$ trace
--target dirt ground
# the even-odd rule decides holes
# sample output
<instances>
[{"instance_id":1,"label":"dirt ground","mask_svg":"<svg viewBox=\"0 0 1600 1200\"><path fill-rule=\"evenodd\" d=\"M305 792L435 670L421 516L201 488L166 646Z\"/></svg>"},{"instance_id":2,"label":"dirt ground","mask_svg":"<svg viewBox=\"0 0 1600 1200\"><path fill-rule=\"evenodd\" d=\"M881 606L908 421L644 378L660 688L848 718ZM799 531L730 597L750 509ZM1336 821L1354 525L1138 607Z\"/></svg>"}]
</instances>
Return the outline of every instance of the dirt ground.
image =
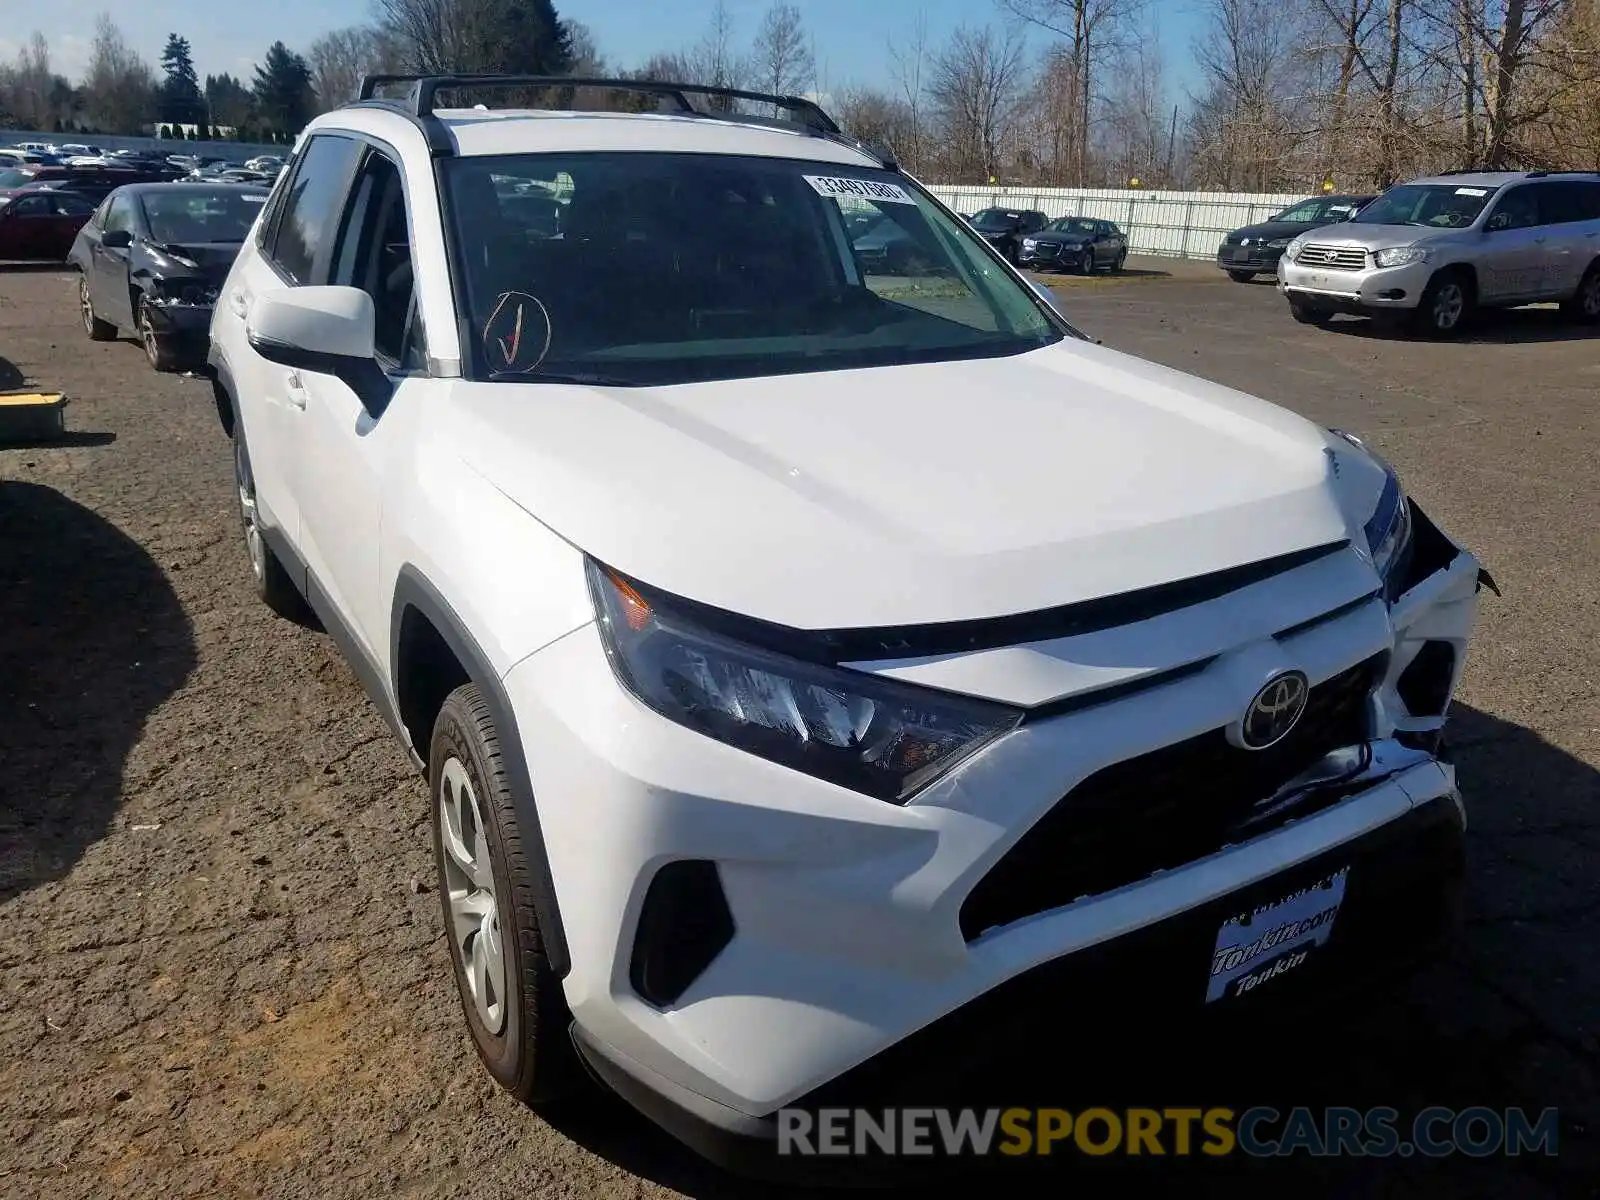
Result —
<instances>
[{"instance_id":1,"label":"dirt ground","mask_svg":"<svg viewBox=\"0 0 1600 1200\"><path fill-rule=\"evenodd\" d=\"M30 383L70 394L70 438L56 446L0 450L0 1131L0 1197L342 1197L775 1196L710 1170L616 1102L599 1097L545 1121L497 1093L473 1056L451 985L428 848L425 794L325 635L273 619L254 600L235 523L228 452L204 381L152 374L134 343L91 344L80 329L65 271L0 267L0 387ZM1371 435L1436 520L1481 553L1506 594L1486 601L1456 718L1459 763L1473 821L1467 942L1456 959L1357 1006L1292 1049L1241 1047L1242 1056L1276 1060L1310 1102L1560 1108L1560 1157L1232 1164L1181 1181L1186 1194L1292 1187L1302 1196L1599 1196L1600 946L1600 343L1535 310L1491 321L1464 343L1439 346L1386 338L1352 320L1321 331L1292 324L1271 285L1233 285L1210 266L1144 260L1126 280L1062 281L1062 298L1078 323L1111 344L1280 401L1323 421ZM999 1192L1058 1195L1075 1181L1066 1162L1042 1179L998 1176Z\"/></svg>"}]
</instances>

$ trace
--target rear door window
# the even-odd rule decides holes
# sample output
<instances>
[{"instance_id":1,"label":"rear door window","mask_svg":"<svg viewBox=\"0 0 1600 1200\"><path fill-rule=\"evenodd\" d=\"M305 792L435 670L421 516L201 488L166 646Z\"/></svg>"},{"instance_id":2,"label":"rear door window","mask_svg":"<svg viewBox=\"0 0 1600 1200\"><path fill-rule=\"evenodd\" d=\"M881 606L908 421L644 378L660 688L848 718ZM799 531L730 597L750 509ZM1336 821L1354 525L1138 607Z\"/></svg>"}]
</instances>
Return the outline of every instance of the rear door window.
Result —
<instances>
[{"instance_id":1,"label":"rear door window","mask_svg":"<svg viewBox=\"0 0 1600 1200\"><path fill-rule=\"evenodd\" d=\"M326 276L336 226L361 150L361 143L346 137L321 133L311 138L302 155L283 203L283 211L268 255L289 282L298 285L314 284Z\"/></svg>"}]
</instances>

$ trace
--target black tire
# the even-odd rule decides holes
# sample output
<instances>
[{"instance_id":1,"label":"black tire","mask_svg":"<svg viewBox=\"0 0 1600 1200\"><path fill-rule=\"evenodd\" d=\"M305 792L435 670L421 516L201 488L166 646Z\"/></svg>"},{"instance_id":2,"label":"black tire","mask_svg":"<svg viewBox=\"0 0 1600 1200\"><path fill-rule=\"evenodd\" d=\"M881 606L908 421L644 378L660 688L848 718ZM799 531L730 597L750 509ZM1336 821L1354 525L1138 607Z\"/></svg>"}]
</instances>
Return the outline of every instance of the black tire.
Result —
<instances>
[{"instance_id":1,"label":"black tire","mask_svg":"<svg viewBox=\"0 0 1600 1200\"><path fill-rule=\"evenodd\" d=\"M257 597L276 615L304 624L310 621L309 606L286 570L261 533L255 505L255 486L247 448L243 439L242 430L236 422L233 437L236 491L240 522Z\"/></svg>"},{"instance_id":2,"label":"black tire","mask_svg":"<svg viewBox=\"0 0 1600 1200\"><path fill-rule=\"evenodd\" d=\"M158 372L169 373L181 370L184 366L184 356L173 347L169 339L160 335L156 332L147 298L142 295L138 298L136 310L136 327L141 345L152 368Z\"/></svg>"},{"instance_id":3,"label":"black tire","mask_svg":"<svg viewBox=\"0 0 1600 1200\"><path fill-rule=\"evenodd\" d=\"M428 755L433 838L441 905L458 994L474 1045L491 1076L518 1100L531 1106L548 1105L571 1093L581 1076L569 1035L570 1017L560 983L549 965L535 911L533 881L489 705L477 684L467 684L449 693L435 721ZM445 851L445 800L467 804L474 817L471 849L487 852L493 904L478 930L457 934L451 894L481 895L456 856ZM503 989L498 995L498 1013L492 1027L469 982L466 952L477 938L476 950L491 954L498 939ZM462 782L471 788L471 797L463 797Z\"/></svg>"},{"instance_id":4,"label":"black tire","mask_svg":"<svg viewBox=\"0 0 1600 1200\"><path fill-rule=\"evenodd\" d=\"M1572 297L1562 303L1562 312L1568 319L1587 325L1600 324L1600 259L1588 267Z\"/></svg>"},{"instance_id":5,"label":"black tire","mask_svg":"<svg viewBox=\"0 0 1600 1200\"><path fill-rule=\"evenodd\" d=\"M1319 326L1327 324L1334 314L1331 310L1315 303L1292 296L1288 300L1290 315L1297 323Z\"/></svg>"},{"instance_id":6,"label":"black tire","mask_svg":"<svg viewBox=\"0 0 1600 1200\"><path fill-rule=\"evenodd\" d=\"M116 326L99 318L94 309L91 292L87 276L79 275L79 300L82 322L90 340L102 342L115 340L118 331Z\"/></svg>"},{"instance_id":7,"label":"black tire","mask_svg":"<svg viewBox=\"0 0 1600 1200\"><path fill-rule=\"evenodd\" d=\"M1435 274L1426 287L1411 319L1412 329L1422 336L1438 339L1453 337L1465 327L1472 315L1476 304L1475 290L1470 276L1461 270L1448 268Z\"/></svg>"},{"instance_id":8,"label":"black tire","mask_svg":"<svg viewBox=\"0 0 1600 1200\"><path fill-rule=\"evenodd\" d=\"M1252 271L1236 270L1227 270L1228 277L1236 283L1247 283L1251 281L1255 278L1256 272Z\"/></svg>"},{"instance_id":9,"label":"black tire","mask_svg":"<svg viewBox=\"0 0 1600 1200\"><path fill-rule=\"evenodd\" d=\"M1114 274L1121 273L1124 268L1127 255L1126 251L1121 251L1113 261L1110 267L1110 272Z\"/></svg>"}]
</instances>

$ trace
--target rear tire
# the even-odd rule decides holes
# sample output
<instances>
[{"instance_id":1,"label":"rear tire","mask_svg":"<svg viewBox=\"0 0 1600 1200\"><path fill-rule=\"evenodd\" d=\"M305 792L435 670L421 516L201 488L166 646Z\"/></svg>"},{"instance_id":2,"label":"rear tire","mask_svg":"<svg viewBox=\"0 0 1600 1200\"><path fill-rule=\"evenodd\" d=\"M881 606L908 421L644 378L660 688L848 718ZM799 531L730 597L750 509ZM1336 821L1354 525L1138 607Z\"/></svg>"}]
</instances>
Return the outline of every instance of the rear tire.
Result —
<instances>
[{"instance_id":1,"label":"rear tire","mask_svg":"<svg viewBox=\"0 0 1600 1200\"><path fill-rule=\"evenodd\" d=\"M90 340L102 342L115 340L118 331L116 326L99 318L94 309L88 277L80 274L79 285L79 303L83 325Z\"/></svg>"},{"instance_id":2,"label":"rear tire","mask_svg":"<svg viewBox=\"0 0 1600 1200\"><path fill-rule=\"evenodd\" d=\"M1319 326L1326 325L1334 315L1331 310L1315 303L1291 296L1288 303L1291 316L1298 323Z\"/></svg>"},{"instance_id":3,"label":"rear tire","mask_svg":"<svg viewBox=\"0 0 1600 1200\"><path fill-rule=\"evenodd\" d=\"M531 1106L546 1105L570 1093L580 1076L568 1031L570 1020L560 982L549 965L534 907L534 886L491 711L479 686L469 683L449 693L435 721L428 755L434 848L444 922L457 989L475 1047L492 1078L520 1101Z\"/></svg>"},{"instance_id":4,"label":"rear tire","mask_svg":"<svg viewBox=\"0 0 1600 1200\"><path fill-rule=\"evenodd\" d=\"M1600 324L1600 260L1596 260L1586 271L1573 295L1562 303L1562 312L1568 319L1587 325Z\"/></svg>"},{"instance_id":5,"label":"rear tire","mask_svg":"<svg viewBox=\"0 0 1600 1200\"><path fill-rule=\"evenodd\" d=\"M310 617L309 607L287 571L265 539L259 520L254 481L248 453L239 427L236 422L233 438L236 486L240 520L252 573L254 589L259 599L275 614L298 623L306 623Z\"/></svg>"},{"instance_id":6,"label":"rear tire","mask_svg":"<svg viewBox=\"0 0 1600 1200\"><path fill-rule=\"evenodd\" d=\"M1475 306L1475 293L1470 277L1458 269L1447 269L1438 273L1430 280L1412 317L1412 329L1422 336L1439 339L1449 338L1458 334L1468 322Z\"/></svg>"},{"instance_id":7,"label":"rear tire","mask_svg":"<svg viewBox=\"0 0 1600 1200\"><path fill-rule=\"evenodd\" d=\"M1230 279L1237 283L1247 283L1253 280L1256 274L1254 271L1236 270L1228 270L1227 273Z\"/></svg>"}]
</instances>

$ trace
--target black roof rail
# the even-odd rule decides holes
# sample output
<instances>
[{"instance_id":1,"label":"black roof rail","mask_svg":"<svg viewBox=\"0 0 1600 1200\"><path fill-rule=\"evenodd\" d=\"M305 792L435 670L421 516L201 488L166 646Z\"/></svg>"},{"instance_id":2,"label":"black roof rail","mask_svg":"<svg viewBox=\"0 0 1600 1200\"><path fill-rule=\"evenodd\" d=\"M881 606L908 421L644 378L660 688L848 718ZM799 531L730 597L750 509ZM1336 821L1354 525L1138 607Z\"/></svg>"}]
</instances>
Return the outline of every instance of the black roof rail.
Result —
<instances>
[{"instance_id":1,"label":"black roof rail","mask_svg":"<svg viewBox=\"0 0 1600 1200\"><path fill-rule=\"evenodd\" d=\"M877 158L885 170L899 170L895 156L882 147L871 146L844 133L834 120L815 102L805 98L699 84L605 78L496 74L426 75L400 74L375 74L362 77L357 100L344 107L377 107L406 116L423 131L434 157L447 157L455 151L448 133L434 114L437 93L443 90L492 87L547 87L570 91L585 88L650 95L671 102L677 114L780 129L798 128ZM695 107L688 98L692 95L769 104L792 115L790 120ZM405 97L379 97L379 88L405 83L409 87Z\"/></svg>"},{"instance_id":2,"label":"black roof rail","mask_svg":"<svg viewBox=\"0 0 1600 1200\"><path fill-rule=\"evenodd\" d=\"M816 102L800 97L762 93L722 87L670 82L564 76L496 74L420 75L379 74L362 77L358 101L376 100L378 88L400 83L412 85L404 102L412 114L422 118L433 114L438 91L465 88L506 88L543 87L564 89L592 88L652 95L673 101L681 113L717 116L722 114L697 109L688 99L688 94L769 104L793 115L793 122L817 133L840 135L841 129Z\"/></svg>"}]
</instances>

